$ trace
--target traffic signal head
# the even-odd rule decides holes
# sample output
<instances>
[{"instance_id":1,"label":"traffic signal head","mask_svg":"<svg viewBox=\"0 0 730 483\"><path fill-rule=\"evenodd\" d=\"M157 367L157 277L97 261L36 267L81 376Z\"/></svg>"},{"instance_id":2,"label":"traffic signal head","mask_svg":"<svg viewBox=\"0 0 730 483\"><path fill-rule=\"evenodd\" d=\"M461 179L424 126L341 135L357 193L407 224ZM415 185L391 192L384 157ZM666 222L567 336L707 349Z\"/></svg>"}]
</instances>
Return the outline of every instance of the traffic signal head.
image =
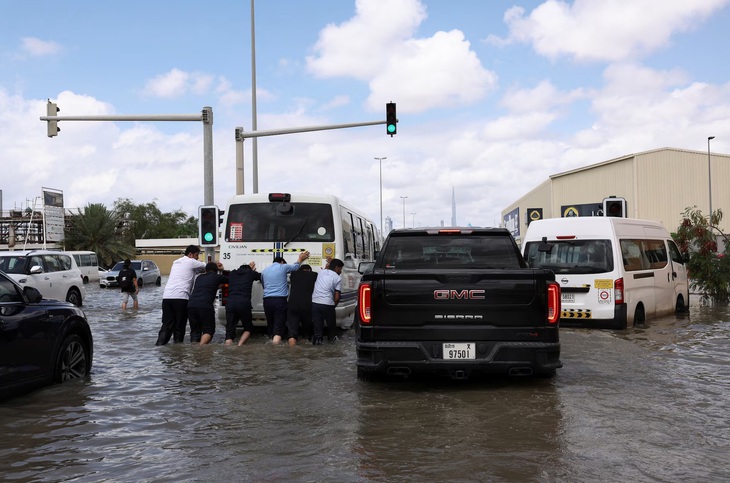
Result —
<instances>
[{"instance_id":1,"label":"traffic signal head","mask_svg":"<svg viewBox=\"0 0 730 483\"><path fill-rule=\"evenodd\" d=\"M623 198L612 196L603 200L603 209L604 217L619 217L623 218L627 217L627 211L626 200Z\"/></svg>"},{"instance_id":2,"label":"traffic signal head","mask_svg":"<svg viewBox=\"0 0 730 483\"><path fill-rule=\"evenodd\" d=\"M386 104L386 131L388 135L392 136L397 134L397 125L396 104L392 102Z\"/></svg>"},{"instance_id":3,"label":"traffic signal head","mask_svg":"<svg viewBox=\"0 0 730 483\"><path fill-rule=\"evenodd\" d=\"M47 120L47 136L52 137L56 136L60 130L58 127L58 120ZM47 116L57 116L57 113L61 110L57 107L57 103L52 103L49 99L47 105Z\"/></svg>"},{"instance_id":4,"label":"traffic signal head","mask_svg":"<svg viewBox=\"0 0 730 483\"><path fill-rule=\"evenodd\" d=\"M219 243L219 210L217 206L213 205L207 206L199 206L199 213L198 223L199 229L199 243L201 247L216 247Z\"/></svg>"}]
</instances>

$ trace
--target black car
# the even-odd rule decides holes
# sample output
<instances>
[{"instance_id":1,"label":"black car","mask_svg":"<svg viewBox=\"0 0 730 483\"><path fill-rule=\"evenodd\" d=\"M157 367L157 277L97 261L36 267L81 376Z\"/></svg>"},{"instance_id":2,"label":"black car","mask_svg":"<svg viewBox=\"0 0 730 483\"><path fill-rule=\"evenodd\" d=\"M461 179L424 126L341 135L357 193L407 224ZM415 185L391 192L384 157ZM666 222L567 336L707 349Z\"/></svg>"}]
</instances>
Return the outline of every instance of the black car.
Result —
<instances>
[{"instance_id":1,"label":"black car","mask_svg":"<svg viewBox=\"0 0 730 483\"><path fill-rule=\"evenodd\" d=\"M21 287L4 273L0 271L0 400L46 385L87 377L91 369L93 353L93 343L91 331L83 311L70 303L43 299L40 292L32 287Z\"/></svg>"}]
</instances>

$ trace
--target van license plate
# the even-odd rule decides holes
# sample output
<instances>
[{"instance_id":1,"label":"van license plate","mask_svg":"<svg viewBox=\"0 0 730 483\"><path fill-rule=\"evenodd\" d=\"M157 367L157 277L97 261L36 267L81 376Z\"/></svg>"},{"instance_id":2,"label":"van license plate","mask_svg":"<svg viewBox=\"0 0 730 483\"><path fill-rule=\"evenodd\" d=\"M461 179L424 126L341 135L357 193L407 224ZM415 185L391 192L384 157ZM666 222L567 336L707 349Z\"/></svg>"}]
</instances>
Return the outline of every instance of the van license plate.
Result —
<instances>
[{"instance_id":1,"label":"van license plate","mask_svg":"<svg viewBox=\"0 0 730 483\"><path fill-rule=\"evenodd\" d=\"M443 343L443 359L450 360L465 360L463 359L471 360L475 359L475 343Z\"/></svg>"},{"instance_id":2,"label":"van license plate","mask_svg":"<svg viewBox=\"0 0 730 483\"><path fill-rule=\"evenodd\" d=\"M566 293L564 292L560 295L562 295L562 299L561 299L563 303L574 303L575 301L575 293Z\"/></svg>"}]
</instances>

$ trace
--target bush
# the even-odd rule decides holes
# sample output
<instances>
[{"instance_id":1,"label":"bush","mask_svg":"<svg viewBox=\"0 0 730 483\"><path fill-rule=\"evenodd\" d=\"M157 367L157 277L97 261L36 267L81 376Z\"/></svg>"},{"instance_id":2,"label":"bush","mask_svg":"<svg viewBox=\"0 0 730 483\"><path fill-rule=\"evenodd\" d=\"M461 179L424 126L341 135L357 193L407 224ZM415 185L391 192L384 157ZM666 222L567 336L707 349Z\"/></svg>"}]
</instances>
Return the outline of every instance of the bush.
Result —
<instances>
[{"instance_id":1,"label":"bush","mask_svg":"<svg viewBox=\"0 0 730 483\"><path fill-rule=\"evenodd\" d=\"M715 210L709 220L696 206L684 209L682 222L673 236L681 252L688 257L687 269L690 280L690 286L693 291L702 293L704 298L711 298L713 302L727 304L730 300L730 239L716 227L722 219L722 210ZM724 253L718 253L717 234L721 235L725 240Z\"/></svg>"}]
</instances>

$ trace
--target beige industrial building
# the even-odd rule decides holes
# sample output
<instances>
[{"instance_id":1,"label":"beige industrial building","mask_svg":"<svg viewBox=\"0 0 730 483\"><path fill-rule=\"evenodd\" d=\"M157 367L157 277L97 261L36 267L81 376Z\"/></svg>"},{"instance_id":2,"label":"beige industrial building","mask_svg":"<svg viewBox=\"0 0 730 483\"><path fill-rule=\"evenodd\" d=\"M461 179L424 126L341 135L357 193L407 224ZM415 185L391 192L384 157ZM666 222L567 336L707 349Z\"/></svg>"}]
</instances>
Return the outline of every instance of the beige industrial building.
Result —
<instances>
[{"instance_id":1,"label":"beige industrial building","mask_svg":"<svg viewBox=\"0 0 730 483\"><path fill-rule=\"evenodd\" d=\"M724 233L730 232L730 155L672 148L664 148L655 150L632 154L550 176L547 180L517 200L502 211L502 226L508 227L519 244L531 220L569 216L603 216L603 199L612 196L626 199L627 217L660 221L668 231L675 232L682 219L682 214L686 208L695 206L705 214L709 213L711 189L713 212L721 208L724 218L718 227Z\"/></svg>"}]
</instances>

